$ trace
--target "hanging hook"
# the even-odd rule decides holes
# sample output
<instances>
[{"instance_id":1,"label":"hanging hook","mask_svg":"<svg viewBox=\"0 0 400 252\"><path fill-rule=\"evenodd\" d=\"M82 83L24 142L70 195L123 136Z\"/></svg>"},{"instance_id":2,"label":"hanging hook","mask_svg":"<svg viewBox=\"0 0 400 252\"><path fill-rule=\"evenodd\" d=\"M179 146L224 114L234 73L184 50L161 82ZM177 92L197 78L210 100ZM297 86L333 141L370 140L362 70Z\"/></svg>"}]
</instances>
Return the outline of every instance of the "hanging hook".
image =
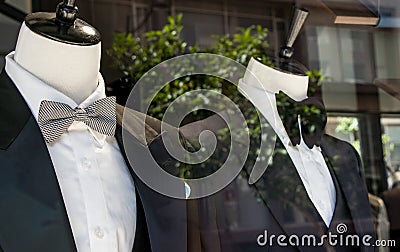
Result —
<instances>
[{"instance_id":1,"label":"hanging hook","mask_svg":"<svg viewBox=\"0 0 400 252\"><path fill-rule=\"evenodd\" d=\"M293 53L293 45L309 14L308 10L297 8L295 8L289 31L289 34L286 41L285 46L281 49L280 53L280 57L286 58L288 59L292 57Z\"/></svg>"}]
</instances>

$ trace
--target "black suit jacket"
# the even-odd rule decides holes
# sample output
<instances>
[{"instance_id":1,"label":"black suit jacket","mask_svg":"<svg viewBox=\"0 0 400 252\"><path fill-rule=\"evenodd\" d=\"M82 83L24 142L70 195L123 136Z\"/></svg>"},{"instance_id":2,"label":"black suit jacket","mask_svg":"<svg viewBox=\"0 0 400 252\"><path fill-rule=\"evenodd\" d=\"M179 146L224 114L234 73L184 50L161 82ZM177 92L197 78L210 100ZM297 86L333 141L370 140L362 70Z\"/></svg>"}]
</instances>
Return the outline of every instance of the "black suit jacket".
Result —
<instances>
[{"instance_id":1,"label":"black suit jacket","mask_svg":"<svg viewBox=\"0 0 400 252\"><path fill-rule=\"evenodd\" d=\"M77 251L61 193L51 159L39 128L36 122L23 98L4 70L0 76L0 251L9 252L64 252ZM187 251L186 232L186 202L182 200L174 200L157 193L146 186L137 177L127 162L135 183L138 207L137 228L134 247L134 251ZM117 127L116 137L122 150L121 128ZM157 152L157 141L154 141L154 146L149 146ZM133 144L142 145L132 137Z\"/></svg>"},{"instance_id":2,"label":"black suit jacket","mask_svg":"<svg viewBox=\"0 0 400 252\"><path fill-rule=\"evenodd\" d=\"M196 225L200 234L200 238L198 242L199 251L227 251L231 252L242 251L326 251L323 247L317 248L289 246L283 247L278 245L275 239L272 246L258 246L257 241L258 235L263 234L266 229L270 238L272 234L277 236L282 234L288 237L292 235L320 235L326 233L326 228L308 195L299 175L292 162L281 143L277 141L275 152L272 163L260 179L252 187L248 184L246 179L233 183L219 192L207 198L197 200L198 215ZM359 156L351 145L345 142L327 135L323 135L321 149L332 176L334 176L338 186L336 190L337 195L342 192L344 202L348 207L356 234L361 238L365 235L372 235L371 243L375 241L376 235L364 180L360 170L361 166ZM375 247L361 246L361 251L375 251ZM335 230L338 223L332 224Z\"/></svg>"}]
</instances>

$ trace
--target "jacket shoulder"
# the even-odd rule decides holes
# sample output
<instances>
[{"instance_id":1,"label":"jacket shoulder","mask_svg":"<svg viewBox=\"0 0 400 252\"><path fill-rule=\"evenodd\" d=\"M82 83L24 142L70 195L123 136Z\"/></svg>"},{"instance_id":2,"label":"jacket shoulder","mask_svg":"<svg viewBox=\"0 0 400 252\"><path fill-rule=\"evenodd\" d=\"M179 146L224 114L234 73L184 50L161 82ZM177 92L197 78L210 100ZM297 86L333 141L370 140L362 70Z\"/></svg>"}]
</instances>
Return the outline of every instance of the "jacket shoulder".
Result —
<instances>
[{"instance_id":1,"label":"jacket shoulder","mask_svg":"<svg viewBox=\"0 0 400 252\"><path fill-rule=\"evenodd\" d=\"M350 150L353 152L357 152L355 148L348 142L335 137L327 134L324 134L321 141L328 145L333 147L333 146L342 148L346 150Z\"/></svg>"},{"instance_id":2,"label":"jacket shoulder","mask_svg":"<svg viewBox=\"0 0 400 252\"><path fill-rule=\"evenodd\" d=\"M322 142L325 147L325 150L329 152L330 156L335 157L343 157L343 160L348 163L356 163L357 171L360 175L361 176L363 177L362 172L362 162L359 154L355 148L348 142L342 140L327 134L324 134L322 138Z\"/></svg>"}]
</instances>

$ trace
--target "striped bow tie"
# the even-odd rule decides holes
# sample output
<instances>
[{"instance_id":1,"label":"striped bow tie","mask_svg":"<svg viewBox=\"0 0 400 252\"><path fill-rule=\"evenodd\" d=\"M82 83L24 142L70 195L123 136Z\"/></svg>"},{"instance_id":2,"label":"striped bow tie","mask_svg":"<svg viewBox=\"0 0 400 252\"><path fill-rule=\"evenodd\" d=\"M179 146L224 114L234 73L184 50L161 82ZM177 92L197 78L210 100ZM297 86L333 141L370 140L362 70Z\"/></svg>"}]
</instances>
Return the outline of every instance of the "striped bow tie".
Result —
<instances>
[{"instance_id":1,"label":"striped bow tie","mask_svg":"<svg viewBox=\"0 0 400 252\"><path fill-rule=\"evenodd\" d=\"M79 121L83 122L92 129L104 135L113 136L116 128L116 101L115 97L106 97L95 102L86 108L72 108L68 105L63 103L50 101L45 100L41 102L39 110L38 122L46 143L50 143L54 141L67 131L67 130L74 121Z\"/></svg>"}]
</instances>

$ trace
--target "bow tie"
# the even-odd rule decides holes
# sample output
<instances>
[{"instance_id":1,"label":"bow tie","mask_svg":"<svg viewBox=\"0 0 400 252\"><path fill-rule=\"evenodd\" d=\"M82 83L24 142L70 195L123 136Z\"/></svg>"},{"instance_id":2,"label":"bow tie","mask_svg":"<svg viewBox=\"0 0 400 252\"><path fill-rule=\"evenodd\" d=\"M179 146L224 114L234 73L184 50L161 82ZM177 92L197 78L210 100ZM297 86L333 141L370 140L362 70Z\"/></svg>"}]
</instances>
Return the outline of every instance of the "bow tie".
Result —
<instances>
[{"instance_id":1,"label":"bow tie","mask_svg":"<svg viewBox=\"0 0 400 252\"><path fill-rule=\"evenodd\" d=\"M104 135L113 136L116 128L116 101L115 97L106 97L95 102L86 108L72 108L68 105L63 103L50 101L45 100L41 102L39 110L38 122L46 143L51 143L60 137L70 126L75 121L79 121L83 122L92 129Z\"/></svg>"},{"instance_id":2,"label":"bow tie","mask_svg":"<svg viewBox=\"0 0 400 252\"><path fill-rule=\"evenodd\" d=\"M298 102L292 99L282 92L281 92L276 95L278 113L289 136L292 145L300 144L300 127L301 129L301 135L304 141L311 150L315 146L321 146L321 140L327 121L327 117L325 107L321 99L317 97L310 97Z\"/></svg>"}]
</instances>

